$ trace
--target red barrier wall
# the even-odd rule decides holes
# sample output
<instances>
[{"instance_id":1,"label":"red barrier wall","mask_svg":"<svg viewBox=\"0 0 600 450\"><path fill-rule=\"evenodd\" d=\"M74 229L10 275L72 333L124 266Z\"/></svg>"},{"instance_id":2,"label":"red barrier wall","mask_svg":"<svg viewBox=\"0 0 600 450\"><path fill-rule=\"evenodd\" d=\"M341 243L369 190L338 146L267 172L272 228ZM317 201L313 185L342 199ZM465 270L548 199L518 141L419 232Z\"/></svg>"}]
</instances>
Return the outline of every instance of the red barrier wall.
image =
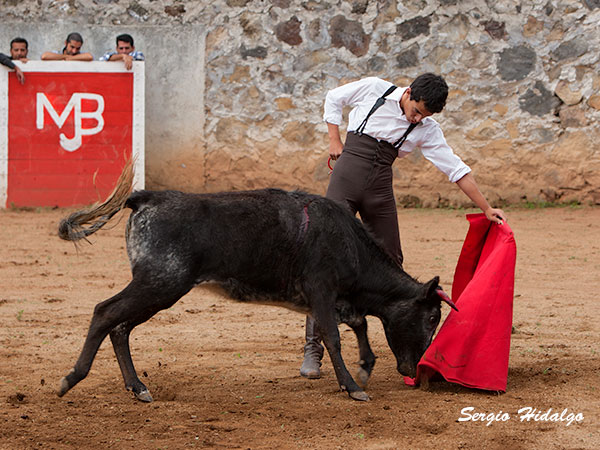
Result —
<instances>
[{"instance_id":1,"label":"red barrier wall","mask_svg":"<svg viewBox=\"0 0 600 450\"><path fill-rule=\"evenodd\" d=\"M126 71L121 63L95 62L31 62L22 65L27 80L21 85L13 72L0 74L0 84L6 87L6 104L0 107L0 177L0 206L57 206L62 207L88 204L102 199L111 192L125 162L132 154L136 156L136 188L143 188L144 143L143 138L144 119L143 108L143 63L137 63L132 71Z\"/></svg>"}]
</instances>

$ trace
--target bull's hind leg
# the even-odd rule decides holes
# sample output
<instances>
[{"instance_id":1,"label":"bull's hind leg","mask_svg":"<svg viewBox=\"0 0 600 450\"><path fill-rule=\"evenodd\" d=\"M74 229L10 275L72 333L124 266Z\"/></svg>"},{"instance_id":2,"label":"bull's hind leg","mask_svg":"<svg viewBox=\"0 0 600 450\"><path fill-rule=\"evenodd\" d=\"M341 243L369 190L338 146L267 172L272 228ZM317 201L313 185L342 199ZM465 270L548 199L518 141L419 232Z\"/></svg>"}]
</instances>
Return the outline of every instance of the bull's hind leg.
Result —
<instances>
[{"instance_id":1,"label":"bull's hind leg","mask_svg":"<svg viewBox=\"0 0 600 450\"><path fill-rule=\"evenodd\" d=\"M138 400L145 402L153 402L152 397L148 389L141 381L137 375L131 355L129 341L131 331L138 325L144 323L161 310L169 307L186 293L182 292L177 293L177 288L163 289L161 295L161 290L154 287L151 292L136 289L136 296L137 302L135 319L123 322L114 327L110 332L110 336L113 347L124 381L126 390L133 392Z\"/></svg>"},{"instance_id":2,"label":"bull's hind leg","mask_svg":"<svg viewBox=\"0 0 600 450\"><path fill-rule=\"evenodd\" d=\"M61 379L59 389L57 393L60 398L65 394L73 387L87 376L99 347L106 336L115 325L122 321L112 313L122 301L126 300L129 286L124 289L124 290L107 300L96 305L86 339L83 348L75 365L68 375Z\"/></svg>"},{"instance_id":3,"label":"bull's hind leg","mask_svg":"<svg viewBox=\"0 0 600 450\"><path fill-rule=\"evenodd\" d=\"M370 346L367 333L367 322L364 317L359 326L351 326L356 335L359 349L359 359L360 357L359 365L360 367L357 374L360 384L364 387L366 387L376 361L376 358Z\"/></svg>"},{"instance_id":4,"label":"bull's hind leg","mask_svg":"<svg viewBox=\"0 0 600 450\"><path fill-rule=\"evenodd\" d=\"M135 323L124 322L118 325L110 331L110 336L118 363L124 380L126 389L133 392L138 400L145 402L152 402L152 396L147 388L138 377L131 357L129 342L130 331L137 325L148 319Z\"/></svg>"},{"instance_id":5,"label":"bull's hind leg","mask_svg":"<svg viewBox=\"0 0 600 450\"><path fill-rule=\"evenodd\" d=\"M126 387L130 384L141 393L147 390L135 374L129 350L128 339L129 333L135 325L145 322L157 312L170 306L185 294L190 288L182 290L181 286L172 288L169 292L165 289L160 289L150 283L139 281L135 279L122 291L113 297L99 304L95 307L88 333L81 353L74 367L69 374L62 379L59 386L58 395L62 396L87 376L99 347L107 335L116 327L123 323L126 328L116 330L114 334L116 340L115 351L125 379ZM142 396L147 400L152 398L149 393ZM119 336L123 330L127 330L124 336Z\"/></svg>"}]
</instances>

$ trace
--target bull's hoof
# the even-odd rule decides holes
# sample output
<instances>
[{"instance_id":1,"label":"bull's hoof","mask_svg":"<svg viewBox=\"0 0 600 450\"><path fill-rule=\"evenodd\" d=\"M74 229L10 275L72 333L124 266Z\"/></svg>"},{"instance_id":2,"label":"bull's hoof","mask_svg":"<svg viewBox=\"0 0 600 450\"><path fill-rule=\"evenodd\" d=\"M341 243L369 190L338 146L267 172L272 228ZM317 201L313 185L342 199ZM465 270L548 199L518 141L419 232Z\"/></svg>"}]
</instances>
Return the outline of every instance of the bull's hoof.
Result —
<instances>
[{"instance_id":1,"label":"bull's hoof","mask_svg":"<svg viewBox=\"0 0 600 450\"><path fill-rule=\"evenodd\" d=\"M70 386L66 377L63 377L60 382L59 388L56 394L60 397L64 396L69 390Z\"/></svg>"},{"instance_id":2,"label":"bull's hoof","mask_svg":"<svg viewBox=\"0 0 600 450\"><path fill-rule=\"evenodd\" d=\"M358 383L359 383L361 387L365 388L367 385L368 381L370 377L370 373L368 371L361 367L358 368L357 375Z\"/></svg>"},{"instance_id":3,"label":"bull's hoof","mask_svg":"<svg viewBox=\"0 0 600 450\"><path fill-rule=\"evenodd\" d=\"M363 391L356 391L352 392L349 392L349 396L353 399L359 401L369 401L370 397Z\"/></svg>"},{"instance_id":4,"label":"bull's hoof","mask_svg":"<svg viewBox=\"0 0 600 450\"><path fill-rule=\"evenodd\" d=\"M149 403L153 401L153 399L149 391L147 389L135 394L136 398L140 401Z\"/></svg>"}]
</instances>

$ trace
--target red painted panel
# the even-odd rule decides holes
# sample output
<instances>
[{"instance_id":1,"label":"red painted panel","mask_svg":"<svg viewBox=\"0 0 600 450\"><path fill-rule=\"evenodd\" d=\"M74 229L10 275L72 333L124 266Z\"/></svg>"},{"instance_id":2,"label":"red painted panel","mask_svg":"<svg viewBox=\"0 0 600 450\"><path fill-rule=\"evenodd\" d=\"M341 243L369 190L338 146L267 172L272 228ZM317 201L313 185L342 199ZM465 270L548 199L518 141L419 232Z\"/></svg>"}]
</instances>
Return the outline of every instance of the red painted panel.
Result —
<instances>
[{"instance_id":1,"label":"red painted panel","mask_svg":"<svg viewBox=\"0 0 600 450\"><path fill-rule=\"evenodd\" d=\"M13 160L14 172L18 174L34 173L35 167L35 173L44 174L49 174L56 173L56 165L54 160L36 160L34 166L30 160ZM61 164L61 169L60 173L66 173L89 176L93 175L97 169L93 164L82 165L79 160L69 160ZM101 170L110 173L120 174L122 167L120 160L104 160L104 165ZM96 160L99 162L103 160Z\"/></svg>"},{"instance_id":2,"label":"red painted panel","mask_svg":"<svg viewBox=\"0 0 600 450\"><path fill-rule=\"evenodd\" d=\"M8 120L8 172L7 205L22 206L69 206L93 203L111 192L125 161L132 153L133 99L133 73L55 73L27 72L27 83L22 85L13 77L9 77Z\"/></svg>"},{"instance_id":3,"label":"red painted panel","mask_svg":"<svg viewBox=\"0 0 600 450\"><path fill-rule=\"evenodd\" d=\"M89 205L95 202L100 198L105 199L106 193L99 194L91 188L47 189L28 189L24 190L18 189L12 189L13 201L7 204L9 207L26 204L30 206L49 205L56 204L56 199L60 197L62 204L55 205L61 207ZM98 192L102 192L101 188Z\"/></svg>"}]
</instances>

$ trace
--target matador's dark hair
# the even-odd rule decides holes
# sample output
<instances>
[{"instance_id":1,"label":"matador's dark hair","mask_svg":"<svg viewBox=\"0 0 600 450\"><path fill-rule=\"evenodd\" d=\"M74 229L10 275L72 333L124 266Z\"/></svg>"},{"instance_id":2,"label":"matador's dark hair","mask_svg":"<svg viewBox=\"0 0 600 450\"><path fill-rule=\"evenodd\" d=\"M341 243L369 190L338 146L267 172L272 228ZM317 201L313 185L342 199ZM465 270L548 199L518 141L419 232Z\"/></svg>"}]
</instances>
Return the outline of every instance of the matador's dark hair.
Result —
<instances>
[{"instance_id":1,"label":"matador's dark hair","mask_svg":"<svg viewBox=\"0 0 600 450\"><path fill-rule=\"evenodd\" d=\"M432 113L437 113L442 111L446 102L448 94L448 86L442 76L431 73L426 73L417 77L410 85L411 90L410 99L418 102L423 100L428 111Z\"/></svg>"}]
</instances>

